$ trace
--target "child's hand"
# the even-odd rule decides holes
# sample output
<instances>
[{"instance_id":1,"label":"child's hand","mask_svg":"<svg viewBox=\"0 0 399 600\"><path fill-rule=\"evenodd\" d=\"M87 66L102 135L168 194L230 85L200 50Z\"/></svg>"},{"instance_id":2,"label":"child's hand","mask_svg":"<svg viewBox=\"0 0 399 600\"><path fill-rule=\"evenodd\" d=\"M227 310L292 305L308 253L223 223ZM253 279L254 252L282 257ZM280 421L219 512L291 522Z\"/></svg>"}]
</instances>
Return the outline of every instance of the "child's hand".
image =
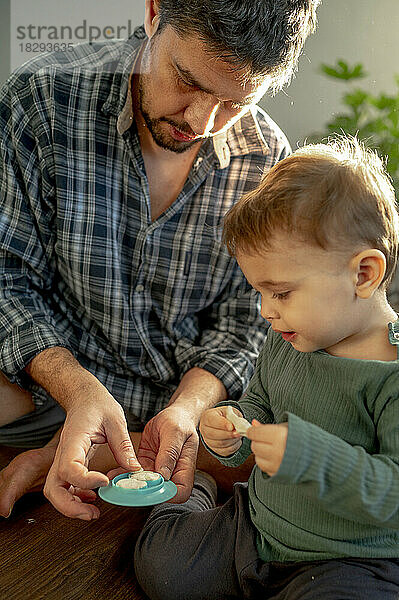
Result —
<instances>
[{"instance_id":1,"label":"child's hand","mask_svg":"<svg viewBox=\"0 0 399 600\"><path fill-rule=\"evenodd\" d=\"M251 448L254 454L256 463L261 470L272 477L279 469L285 452L288 433L288 423L274 424L261 424L255 418L252 422L252 427L247 430L247 437L252 441Z\"/></svg>"},{"instance_id":2,"label":"child's hand","mask_svg":"<svg viewBox=\"0 0 399 600\"><path fill-rule=\"evenodd\" d=\"M227 407L221 406L204 411L201 417L199 428L204 441L211 450L222 456L228 456L237 451L240 447L242 442L241 435L236 432L232 423L226 419L225 415ZM242 416L240 412L234 409L238 416Z\"/></svg>"}]
</instances>

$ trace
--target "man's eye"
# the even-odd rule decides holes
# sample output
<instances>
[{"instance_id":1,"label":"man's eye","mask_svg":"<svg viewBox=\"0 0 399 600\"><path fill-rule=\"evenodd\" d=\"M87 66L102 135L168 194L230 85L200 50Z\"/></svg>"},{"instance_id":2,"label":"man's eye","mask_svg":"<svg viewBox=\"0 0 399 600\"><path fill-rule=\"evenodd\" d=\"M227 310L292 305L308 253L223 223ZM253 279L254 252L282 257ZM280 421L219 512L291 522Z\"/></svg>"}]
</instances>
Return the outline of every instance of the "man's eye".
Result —
<instances>
[{"instance_id":1,"label":"man's eye","mask_svg":"<svg viewBox=\"0 0 399 600\"><path fill-rule=\"evenodd\" d=\"M275 299L282 300L287 299L290 293L288 290L287 292L279 293L273 293L272 297Z\"/></svg>"},{"instance_id":2,"label":"man's eye","mask_svg":"<svg viewBox=\"0 0 399 600\"><path fill-rule=\"evenodd\" d=\"M182 86L189 87L193 87L192 84L191 84L184 80L180 78L180 82Z\"/></svg>"},{"instance_id":3,"label":"man's eye","mask_svg":"<svg viewBox=\"0 0 399 600\"><path fill-rule=\"evenodd\" d=\"M187 88L191 89L195 87L190 83L189 83L185 80L179 75L177 73L177 81L179 85L183 88Z\"/></svg>"},{"instance_id":4,"label":"man's eye","mask_svg":"<svg viewBox=\"0 0 399 600\"><path fill-rule=\"evenodd\" d=\"M228 105L230 106L228 106L231 110L240 111L244 108L245 108L245 105L239 103L229 102Z\"/></svg>"}]
</instances>

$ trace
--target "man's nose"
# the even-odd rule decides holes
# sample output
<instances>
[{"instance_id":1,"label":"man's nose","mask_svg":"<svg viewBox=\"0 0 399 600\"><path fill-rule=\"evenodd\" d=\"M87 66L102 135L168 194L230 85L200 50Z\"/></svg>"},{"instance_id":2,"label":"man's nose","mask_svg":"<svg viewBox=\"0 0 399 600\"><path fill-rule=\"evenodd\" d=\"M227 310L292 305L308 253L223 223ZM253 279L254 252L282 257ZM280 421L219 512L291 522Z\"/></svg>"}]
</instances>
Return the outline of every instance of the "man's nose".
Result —
<instances>
[{"instance_id":1,"label":"man's nose","mask_svg":"<svg viewBox=\"0 0 399 600\"><path fill-rule=\"evenodd\" d=\"M214 128L216 115L221 103L217 99L206 93L200 92L195 96L187 107L184 113L184 120L188 123L195 134L203 136L209 134L212 130Z\"/></svg>"}]
</instances>

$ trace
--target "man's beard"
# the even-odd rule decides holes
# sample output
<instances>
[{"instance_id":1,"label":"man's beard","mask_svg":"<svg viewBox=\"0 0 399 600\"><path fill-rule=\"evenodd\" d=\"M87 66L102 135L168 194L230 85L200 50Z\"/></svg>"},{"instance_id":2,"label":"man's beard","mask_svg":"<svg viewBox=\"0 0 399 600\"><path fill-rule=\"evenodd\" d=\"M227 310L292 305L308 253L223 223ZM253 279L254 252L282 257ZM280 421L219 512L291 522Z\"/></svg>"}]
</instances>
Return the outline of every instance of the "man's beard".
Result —
<instances>
[{"instance_id":1,"label":"man's beard","mask_svg":"<svg viewBox=\"0 0 399 600\"><path fill-rule=\"evenodd\" d=\"M138 91L139 108L145 123L155 142L161 148L177 153L184 153L196 144L200 143L204 138L197 139L187 142L174 140L171 136L167 134L162 127L162 123L168 123L184 134L191 136L194 134L188 125L183 126L166 117L162 117L158 119L151 118L147 109L146 110L145 93L143 87L141 78L140 77Z\"/></svg>"}]
</instances>

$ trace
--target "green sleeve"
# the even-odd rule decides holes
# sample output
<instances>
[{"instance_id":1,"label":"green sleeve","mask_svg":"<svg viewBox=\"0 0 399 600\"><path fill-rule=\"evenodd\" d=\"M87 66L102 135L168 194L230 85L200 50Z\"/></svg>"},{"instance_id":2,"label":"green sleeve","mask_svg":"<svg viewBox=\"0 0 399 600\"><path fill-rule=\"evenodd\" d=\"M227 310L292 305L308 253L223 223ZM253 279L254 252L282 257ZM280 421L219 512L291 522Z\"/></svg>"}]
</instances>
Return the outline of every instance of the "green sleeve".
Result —
<instances>
[{"instance_id":1,"label":"green sleeve","mask_svg":"<svg viewBox=\"0 0 399 600\"><path fill-rule=\"evenodd\" d=\"M266 390L267 380L267 365L271 344L270 335L267 339L258 358L254 374L250 381L249 386L246 392L239 402L235 402L230 400L221 402L216 406L221 406L230 405L240 410L245 418L251 423L254 418L263 423L269 423L273 422L273 415L271 411L268 394ZM241 448L229 457L223 457L215 453L203 442L207 450L220 461L224 465L233 467L241 465L248 457L252 452L250 446L252 442L243 436Z\"/></svg>"},{"instance_id":2,"label":"green sleeve","mask_svg":"<svg viewBox=\"0 0 399 600\"><path fill-rule=\"evenodd\" d=\"M201 441L208 452L213 456L218 459L221 464L232 467L236 467L242 464L248 457L251 453L250 442L247 438L243 437L241 447L233 454L227 457L219 455L212 450L205 442L201 434L200 435ZM224 401L217 404L216 406L225 406L230 405L235 408L241 409L239 402L231 401Z\"/></svg>"},{"instance_id":3,"label":"green sleeve","mask_svg":"<svg viewBox=\"0 0 399 600\"><path fill-rule=\"evenodd\" d=\"M380 454L369 454L362 446L352 446L347 442L311 423L303 420L288 412L288 431L287 446L280 469L271 479L277 482L301 485L304 494L318 500L328 512L358 523L394 528L399 528L399 399L385 399L384 406L377 416L376 425Z\"/></svg>"}]
</instances>

